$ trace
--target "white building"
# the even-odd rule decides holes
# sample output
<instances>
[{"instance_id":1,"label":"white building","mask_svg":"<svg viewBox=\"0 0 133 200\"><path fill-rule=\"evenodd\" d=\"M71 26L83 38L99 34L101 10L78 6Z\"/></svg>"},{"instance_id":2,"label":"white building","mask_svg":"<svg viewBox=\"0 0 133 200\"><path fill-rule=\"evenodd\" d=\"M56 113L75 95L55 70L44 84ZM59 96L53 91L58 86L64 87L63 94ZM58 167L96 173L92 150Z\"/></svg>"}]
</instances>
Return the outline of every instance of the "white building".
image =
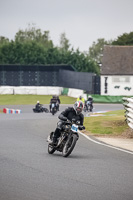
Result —
<instances>
[{"instance_id":1,"label":"white building","mask_svg":"<svg viewBox=\"0 0 133 200\"><path fill-rule=\"evenodd\" d=\"M133 94L133 46L111 46L108 45L104 46L102 62L101 71L101 95L122 96L120 95L127 96L132 96Z\"/></svg>"}]
</instances>

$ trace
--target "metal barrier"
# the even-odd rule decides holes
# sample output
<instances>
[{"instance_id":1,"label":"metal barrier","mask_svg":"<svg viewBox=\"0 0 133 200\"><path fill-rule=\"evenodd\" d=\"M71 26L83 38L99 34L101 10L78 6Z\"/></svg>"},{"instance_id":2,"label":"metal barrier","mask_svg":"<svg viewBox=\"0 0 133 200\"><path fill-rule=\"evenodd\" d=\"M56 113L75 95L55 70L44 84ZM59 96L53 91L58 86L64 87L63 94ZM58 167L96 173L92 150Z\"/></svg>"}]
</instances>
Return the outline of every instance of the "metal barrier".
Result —
<instances>
[{"instance_id":1,"label":"metal barrier","mask_svg":"<svg viewBox=\"0 0 133 200\"><path fill-rule=\"evenodd\" d=\"M128 126L133 129L133 97L129 98L125 98L125 96L123 99L124 103L123 103L125 111L125 115Z\"/></svg>"}]
</instances>

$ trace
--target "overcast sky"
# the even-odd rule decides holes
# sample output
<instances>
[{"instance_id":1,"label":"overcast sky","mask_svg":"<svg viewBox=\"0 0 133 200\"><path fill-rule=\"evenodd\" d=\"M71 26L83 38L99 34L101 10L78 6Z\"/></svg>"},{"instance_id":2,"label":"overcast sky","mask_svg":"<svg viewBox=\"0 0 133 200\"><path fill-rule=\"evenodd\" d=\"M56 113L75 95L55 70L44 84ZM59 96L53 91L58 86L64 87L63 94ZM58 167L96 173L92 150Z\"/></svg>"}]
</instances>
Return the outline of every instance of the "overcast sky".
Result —
<instances>
[{"instance_id":1,"label":"overcast sky","mask_svg":"<svg viewBox=\"0 0 133 200\"><path fill-rule=\"evenodd\" d=\"M87 51L94 41L96 42L98 38L103 38L106 40L116 39L116 38L124 33L129 33L133 31L133 0L0 0L0 36L6 37L10 39L14 39L15 35L20 29L25 30L28 26L29 22L30 24L34 23L36 28L42 29L40 30L45 31L50 31L50 37L54 44L55 45L59 45L59 41L61 33L65 32L66 36L69 41L71 45L75 49L79 48L80 51Z\"/></svg>"}]
</instances>

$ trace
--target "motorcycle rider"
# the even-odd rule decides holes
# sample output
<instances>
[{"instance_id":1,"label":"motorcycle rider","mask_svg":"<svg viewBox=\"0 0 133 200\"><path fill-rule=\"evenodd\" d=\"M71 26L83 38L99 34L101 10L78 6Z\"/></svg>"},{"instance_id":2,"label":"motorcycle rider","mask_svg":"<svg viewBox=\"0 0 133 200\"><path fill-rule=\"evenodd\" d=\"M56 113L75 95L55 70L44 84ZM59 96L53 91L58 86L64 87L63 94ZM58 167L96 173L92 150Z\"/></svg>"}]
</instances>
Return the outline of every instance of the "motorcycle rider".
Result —
<instances>
[{"instance_id":1,"label":"motorcycle rider","mask_svg":"<svg viewBox=\"0 0 133 200\"><path fill-rule=\"evenodd\" d=\"M51 113L52 104L55 104L56 106L57 107L56 103L57 105L57 99L55 95L54 94L50 101L50 107L49 105L50 111Z\"/></svg>"},{"instance_id":2,"label":"motorcycle rider","mask_svg":"<svg viewBox=\"0 0 133 200\"><path fill-rule=\"evenodd\" d=\"M82 101L84 105L85 102L85 99L81 96L80 95L77 99L77 101Z\"/></svg>"},{"instance_id":3,"label":"motorcycle rider","mask_svg":"<svg viewBox=\"0 0 133 200\"><path fill-rule=\"evenodd\" d=\"M57 98L57 109L59 112L59 105L61 102L59 98L59 96L55 97Z\"/></svg>"},{"instance_id":4,"label":"motorcycle rider","mask_svg":"<svg viewBox=\"0 0 133 200\"><path fill-rule=\"evenodd\" d=\"M40 101L37 101L37 104L35 106L37 112L40 112L41 108L41 106Z\"/></svg>"},{"instance_id":5,"label":"motorcycle rider","mask_svg":"<svg viewBox=\"0 0 133 200\"><path fill-rule=\"evenodd\" d=\"M61 120L57 123L57 128L55 130L53 138L52 144L55 144L55 146L57 142L57 138L59 138L61 133L61 131L63 128L63 122L69 120L72 122L73 119L77 121L80 121L80 125L82 126L81 130L86 128L83 125L84 119L84 115L82 114L83 106L83 102L81 101L76 101L73 107L68 107L65 111L61 112L61 114L57 117Z\"/></svg>"},{"instance_id":6,"label":"motorcycle rider","mask_svg":"<svg viewBox=\"0 0 133 200\"><path fill-rule=\"evenodd\" d=\"M93 97L90 95L89 94L86 104L88 103L90 106L92 112L93 106Z\"/></svg>"}]
</instances>

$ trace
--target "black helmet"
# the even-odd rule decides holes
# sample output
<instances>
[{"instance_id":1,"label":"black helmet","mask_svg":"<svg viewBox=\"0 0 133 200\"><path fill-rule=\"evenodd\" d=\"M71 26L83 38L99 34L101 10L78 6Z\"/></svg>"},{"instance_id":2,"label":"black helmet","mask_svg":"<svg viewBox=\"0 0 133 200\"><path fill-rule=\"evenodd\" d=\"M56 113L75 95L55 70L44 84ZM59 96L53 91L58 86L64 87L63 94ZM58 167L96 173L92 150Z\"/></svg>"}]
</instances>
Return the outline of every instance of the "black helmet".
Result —
<instances>
[{"instance_id":1,"label":"black helmet","mask_svg":"<svg viewBox=\"0 0 133 200\"><path fill-rule=\"evenodd\" d=\"M83 102L81 101L76 101L74 105L74 110L77 112L75 113L79 115L82 111L83 109Z\"/></svg>"}]
</instances>

